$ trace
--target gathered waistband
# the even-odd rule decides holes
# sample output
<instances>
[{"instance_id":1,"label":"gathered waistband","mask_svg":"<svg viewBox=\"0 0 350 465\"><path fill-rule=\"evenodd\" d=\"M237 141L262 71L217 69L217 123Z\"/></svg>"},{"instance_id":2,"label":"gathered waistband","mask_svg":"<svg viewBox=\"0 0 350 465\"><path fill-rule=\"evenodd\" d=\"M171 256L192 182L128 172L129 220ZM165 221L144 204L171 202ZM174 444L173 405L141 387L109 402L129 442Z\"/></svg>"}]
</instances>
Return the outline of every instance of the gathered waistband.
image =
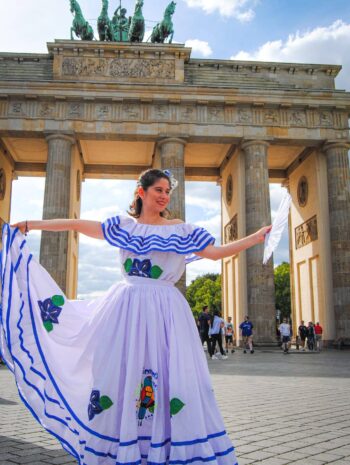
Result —
<instances>
[{"instance_id":1,"label":"gathered waistband","mask_svg":"<svg viewBox=\"0 0 350 465\"><path fill-rule=\"evenodd\" d=\"M174 283L169 281L162 280L149 278L145 278L136 276L124 276L124 281L129 284L139 286L148 286L146 287L161 286L174 287Z\"/></svg>"}]
</instances>

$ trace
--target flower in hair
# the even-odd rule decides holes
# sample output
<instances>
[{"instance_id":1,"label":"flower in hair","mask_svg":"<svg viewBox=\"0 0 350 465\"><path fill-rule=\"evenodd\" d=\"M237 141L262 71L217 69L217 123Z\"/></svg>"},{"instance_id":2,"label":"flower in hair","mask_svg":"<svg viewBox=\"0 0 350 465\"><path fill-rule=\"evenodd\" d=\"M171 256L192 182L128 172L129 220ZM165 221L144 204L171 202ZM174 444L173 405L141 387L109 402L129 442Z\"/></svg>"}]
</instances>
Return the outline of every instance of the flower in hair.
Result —
<instances>
[{"instance_id":1,"label":"flower in hair","mask_svg":"<svg viewBox=\"0 0 350 465\"><path fill-rule=\"evenodd\" d=\"M163 172L169 179L171 191L172 191L177 188L178 184L178 182L175 178L171 171L167 169L166 168Z\"/></svg>"}]
</instances>

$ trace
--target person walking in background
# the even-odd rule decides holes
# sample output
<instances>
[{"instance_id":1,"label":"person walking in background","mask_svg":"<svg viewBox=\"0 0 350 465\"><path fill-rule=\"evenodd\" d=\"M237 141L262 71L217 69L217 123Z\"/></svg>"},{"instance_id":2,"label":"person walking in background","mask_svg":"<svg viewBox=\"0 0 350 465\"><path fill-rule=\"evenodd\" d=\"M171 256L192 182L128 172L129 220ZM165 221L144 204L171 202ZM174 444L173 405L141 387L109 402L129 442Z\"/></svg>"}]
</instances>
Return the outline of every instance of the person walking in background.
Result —
<instances>
[{"instance_id":1,"label":"person walking in background","mask_svg":"<svg viewBox=\"0 0 350 465\"><path fill-rule=\"evenodd\" d=\"M233 343L234 329L232 321L232 317L228 317L228 320L226 324L225 322L225 344L226 354L228 354L229 347L231 347L231 353L234 353Z\"/></svg>"},{"instance_id":2,"label":"person walking in background","mask_svg":"<svg viewBox=\"0 0 350 465\"><path fill-rule=\"evenodd\" d=\"M298 328L298 332L300 339L300 344L302 348L302 351L305 351L305 342L307 337L308 331L308 329L304 323L304 321L302 320Z\"/></svg>"},{"instance_id":3,"label":"person walking in background","mask_svg":"<svg viewBox=\"0 0 350 465\"><path fill-rule=\"evenodd\" d=\"M315 348L315 333L314 326L312 322L310 322L308 323L307 334L307 343L308 349L309 351L313 351Z\"/></svg>"},{"instance_id":4,"label":"person walking in background","mask_svg":"<svg viewBox=\"0 0 350 465\"><path fill-rule=\"evenodd\" d=\"M285 355L289 353L289 345L291 337L291 327L286 318L284 318L282 323L279 327L279 329L281 337L282 347Z\"/></svg>"},{"instance_id":5,"label":"person walking in background","mask_svg":"<svg viewBox=\"0 0 350 465\"><path fill-rule=\"evenodd\" d=\"M212 357L211 344L209 333L211 322L211 317L209 313L209 309L207 305L206 305L202 307L202 312L198 318L199 324L200 337L202 342L202 346L206 341L208 354L210 358Z\"/></svg>"},{"instance_id":6,"label":"person walking in background","mask_svg":"<svg viewBox=\"0 0 350 465\"><path fill-rule=\"evenodd\" d=\"M316 322L316 324L314 327L316 343L316 350L321 351L322 349L322 341L323 329L319 322Z\"/></svg>"},{"instance_id":7,"label":"person walking in background","mask_svg":"<svg viewBox=\"0 0 350 465\"><path fill-rule=\"evenodd\" d=\"M251 354L255 353L254 352L253 345L253 325L249 318L249 316L245 316L245 320L241 323L239 328L240 328L243 341L243 346L244 348L243 353L247 353L246 349L247 349L248 346Z\"/></svg>"},{"instance_id":8,"label":"person walking in background","mask_svg":"<svg viewBox=\"0 0 350 465\"><path fill-rule=\"evenodd\" d=\"M227 355L224 352L222 342L222 328L223 330L225 324L223 319L221 318L221 314L219 311L215 311L212 326L210 332L212 344L211 351L212 355L212 359L216 359L219 358L215 355L215 351L216 343L218 343L218 344L222 359L227 359Z\"/></svg>"}]
</instances>

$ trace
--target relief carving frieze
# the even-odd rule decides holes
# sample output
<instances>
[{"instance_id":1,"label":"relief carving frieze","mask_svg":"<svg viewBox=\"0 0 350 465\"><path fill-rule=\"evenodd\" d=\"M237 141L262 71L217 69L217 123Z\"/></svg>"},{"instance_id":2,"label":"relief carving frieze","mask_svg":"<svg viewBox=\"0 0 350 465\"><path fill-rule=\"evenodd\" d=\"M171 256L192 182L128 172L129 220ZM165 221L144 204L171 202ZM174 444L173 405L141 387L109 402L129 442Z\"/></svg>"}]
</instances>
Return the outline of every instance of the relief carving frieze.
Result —
<instances>
[{"instance_id":1,"label":"relief carving frieze","mask_svg":"<svg viewBox=\"0 0 350 465\"><path fill-rule=\"evenodd\" d=\"M13 116L18 117L25 116L26 114L26 103L24 102L17 101L13 101L9 103L8 110L8 116Z\"/></svg>"},{"instance_id":2,"label":"relief carving frieze","mask_svg":"<svg viewBox=\"0 0 350 465\"><path fill-rule=\"evenodd\" d=\"M69 118L73 118L74 119L78 118L82 118L83 114L83 105L77 102L72 103L68 104L68 108L67 113Z\"/></svg>"},{"instance_id":3,"label":"relief carving frieze","mask_svg":"<svg viewBox=\"0 0 350 465\"><path fill-rule=\"evenodd\" d=\"M186 122L192 122L196 120L197 114L196 107L193 105L186 105L182 107L180 111L180 119Z\"/></svg>"},{"instance_id":4,"label":"relief carving frieze","mask_svg":"<svg viewBox=\"0 0 350 465\"><path fill-rule=\"evenodd\" d=\"M223 122L224 120L224 111L222 107L216 106L210 106L209 105L207 114L208 116L208 122L219 123Z\"/></svg>"},{"instance_id":5,"label":"relief carving frieze","mask_svg":"<svg viewBox=\"0 0 350 465\"><path fill-rule=\"evenodd\" d=\"M295 239L296 249L301 248L310 243L318 239L317 217L316 215L300 225L295 228Z\"/></svg>"},{"instance_id":6,"label":"relief carving frieze","mask_svg":"<svg viewBox=\"0 0 350 465\"><path fill-rule=\"evenodd\" d=\"M112 108L111 105L107 104L99 104L95 106L95 115L98 120L110 119L111 117Z\"/></svg>"},{"instance_id":7,"label":"relief carving frieze","mask_svg":"<svg viewBox=\"0 0 350 465\"><path fill-rule=\"evenodd\" d=\"M323 127L332 127L333 125L333 116L331 112L329 111L321 111L319 115L320 121L320 125Z\"/></svg>"},{"instance_id":8,"label":"relief carving frieze","mask_svg":"<svg viewBox=\"0 0 350 465\"><path fill-rule=\"evenodd\" d=\"M304 111L298 110L291 110L288 115L288 121L291 126L298 126L302 127L306 126L306 115Z\"/></svg>"},{"instance_id":9,"label":"relief carving frieze","mask_svg":"<svg viewBox=\"0 0 350 465\"><path fill-rule=\"evenodd\" d=\"M43 102L38 105L37 106L37 115L41 118L50 118L55 116L56 111L56 107L54 104L46 102Z\"/></svg>"},{"instance_id":10,"label":"relief carving frieze","mask_svg":"<svg viewBox=\"0 0 350 465\"><path fill-rule=\"evenodd\" d=\"M247 124L252 123L253 118L252 111L251 109L246 108L242 109L242 108L238 110L238 120L240 123Z\"/></svg>"},{"instance_id":11,"label":"relief carving frieze","mask_svg":"<svg viewBox=\"0 0 350 465\"><path fill-rule=\"evenodd\" d=\"M153 108L153 118L157 120L164 120L169 119L169 109L168 105L164 104L158 104L160 105L155 105Z\"/></svg>"},{"instance_id":12,"label":"relief carving frieze","mask_svg":"<svg viewBox=\"0 0 350 465\"><path fill-rule=\"evenodd\" d=\"M157 78L166 79L175 79L175 60L121 58L98 58L76 57L64 57L62 63L61 73L63 77L94 78L98 77L119 79L120 78L138 78L153 79Z\"/></svg>"},{"instance_id":13,"label":"relief carving frieze","mask_svg":"<svg viewBox=\"0 0 350 465\"><path fill-rule=\"evenodd\" d=\"M263 115L263 119L265 124L270 125L278 124L280 119L279 116L279 112L276 110L265 110Z\"/></svg>"},{"instance_id":14,"label":"relief carving frieze","mask_svg":"<svg viewBox=\"0 0 350 465\"><path fill-rule=\"evenodd\" d=\"M122 107L122 115L123 119L127 119L134 120L139 119L141 115L141 109L140 105L132 103L128 104L124 104Z\"/></svg>"}]
</instances>

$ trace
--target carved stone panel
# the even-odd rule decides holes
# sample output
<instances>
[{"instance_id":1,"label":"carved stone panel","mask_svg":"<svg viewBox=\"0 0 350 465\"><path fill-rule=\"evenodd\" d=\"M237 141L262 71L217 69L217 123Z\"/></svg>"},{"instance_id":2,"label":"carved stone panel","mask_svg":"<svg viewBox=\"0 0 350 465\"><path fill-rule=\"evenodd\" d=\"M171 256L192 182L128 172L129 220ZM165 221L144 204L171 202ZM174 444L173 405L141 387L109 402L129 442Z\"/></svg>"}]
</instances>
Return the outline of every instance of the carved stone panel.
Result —
<instances>
[{"instance_id":1,"label":"carved stone panel","mask_svg":"<svg viewBox=\"0 0 350 465\"><path fill-rule=\"evenodd\" d=\"M80 118L83 116L83 106L81 103L75 102L71 102L73 103L69 103L67 107L67 112L68 118L73 118L71 119Z\"/></svg>"},{"instance_id":2,"label":"carved stone panel","mask_svg":"<svg viewBox=\"0 0 350 465\"><path fill-rule=\"evenodd\" d=\"M329 111L323 111L319 113L320 121L320 125L323 127L332 127L333 125L333 116L331 112Z\"/></svg>"},{"instance_id":3,"label":"carved stone panel","mask_svg":"<svg viewBox=\"0 0 350 465\"><path fill-rule=\"evenodd\" d=\"M12 101L9 103L8 110L8 115L11 116L19 117L27 115L26 114L26 106L25 102L16 101Z\"/></svg>"},{"instance_id":4,"label":"carved stone panel","mask_svg":"<svg viewBox=\"0 0 350 465\"><path fill-rule=\"evenodd\" d=\"M307 203L308 199L308 182L306 177L302 176L299 180L298 184L297 193L298 202L301 207L305 207Z\"/></svg>"},{"instance_id":5,"label":"carved stone panel","mask_svg":"<svg viewBox=\"0 0 350 465\"><path fill-rule=\"evenodd\" d=\"M222 107L216 106L209 106L207 111L208 119L209 122L218 123L222 123L224 120L224 111Z\"/></svg>"},{"instance_id":6,"label":"carved stone panel","mask_svg":"<svg viewBox=\"0 0 350 465\"><path fill-rule=\"evenodd\" d=\"M158 120L165 120L169 119L169 106L166 104L159 104L153 106L153 112L152 110L153 119Z\"/></svg>"},{"instance_id":7,"label":"carved stone panel","mask_svg":"<svg viewBox=\"0 0 350 465\"><path fill-rule=\"evenodd\" d=\"M128 120L136 120L140 119L141 115L141 109L140 105L132 103L127 103L129 104L124 104L122 107L122 118Z\"/></svg>"},{"instance_id":8,"label":"carved stone panel","mask_svg":"<svg viewBox=\"0 0 350 465\"><path fill-rule=\"evenodd\" d=\"M288 115L290 117L288 118L290 126L298 126L302 127L306 126L306 115L304 111L296 110L291 110Z\"/></svg>"},{"instance_id":9,"label":"carved stone panel","mask_svg":"<svg viewBox=\"0 0 350 465\"><path fill-rule=\"evenodd\" d=\"M96 119L100 120L104 120L112 118L111 117L112 109L111 105L107 104L99 104L95 106L95 113Z\"/></svg>"},{"instance_id":10,"label":"carved stone panel","mask_svg":"<svg viewBox=\"0 0 350 465\"><path fill-rule=\"evenodd\" d=\"M224 243L227 244L234 241L238 239L238 229L237 218L237 214L225 225L224 230Z\"/></svg>"},{"instance_id":11,"label":"carved stone panel","mask_svg":"<svg viewBox=\"0 0 350 465\"><path fill-rule=\"evenodd\" d=\"M240 108L238 111L238 122L243 124L252 123L253 118L252 111L251 109L245 108Z\"/></svg>"},{"instance_id":12,"label":"carved stone panel","mask_svg":"<svg viewBox=\"0 0 350 465\"><path fill-rule=\"evenodd\" d=\"M104 58L82 57L64 57L62 61L61 70L61 76L64 78L80 78L86 80L92 80L102 78L108 78L114 80L139 78L146 79L156 79L175 80L175 60L169 60L150 59L130 58Z\"/></svg>"},{"instance_id":13,"label":"carved stone panel","mask_svg":"<svg viewBox=\"0 0 350 465\"><path fill-rule=\"evenodd\" d=\"M295 228L295 238L296 250L318 239L317 216L315 215L304 223L300 225Z\"/></svg>"},{"instance_id":14,"label":"carved stone panel","mask_svg":"<svg viewBox=\"0 0 350 465\"><path fill-rule=\"evenodd\" d=\"M232 200L233 194L233 182L232 175L230 174L227 179L226 188L226 201L228 205L230 205Z\"/></svg>"},{"instance_id":15,"label":"carved stone panel","mask_svg":"<svg viewBox=\"0 0 350 465\"><path fill-rule=\"evenodd\" d=\"M4 170L5 169L0 168L0 201L4 200L6 191L6 174Z\"/></svg>"},{"instance_id":16,"label":"carved stone panel","mask_svg":"<svg viewBox=\"0 0 350 465\"><path fill-rule=\"evenodd\" d=\"M265 124L270 125L278 124L280 119L279 116L279 112L276 110L265 110L263 116L263 120Z\"/></svg>"},{"instance_id":17,"label":"carved stone panel","mask_svg":"<svg viewBox=\"0 0 350 465\"><path fill-rule=\"evenodd\" d=\"M180 109L180 119L185 122L191 122L195 121L197 117L197 113L196 108L194 105L186 105Z\"/></svg>"}]
</instances>

